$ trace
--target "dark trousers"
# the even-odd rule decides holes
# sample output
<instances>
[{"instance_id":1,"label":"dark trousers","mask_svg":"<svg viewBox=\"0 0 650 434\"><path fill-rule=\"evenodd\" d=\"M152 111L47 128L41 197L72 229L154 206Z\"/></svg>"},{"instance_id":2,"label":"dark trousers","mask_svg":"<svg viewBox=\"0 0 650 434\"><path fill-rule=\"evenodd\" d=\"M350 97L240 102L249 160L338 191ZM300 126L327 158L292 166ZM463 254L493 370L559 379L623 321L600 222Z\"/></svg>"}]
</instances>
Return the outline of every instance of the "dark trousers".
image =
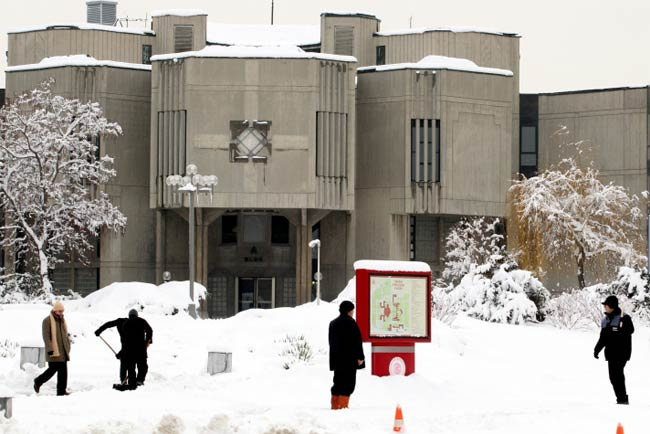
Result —
<instances>
[{"instance_id":1,"label":"dark trousers","mask_svg":"<svg viewBox=\"0 0 650 434\"><path fill-rule=\"evenodd\" d=\"M608 363L609 377L615 393L618 402L628 402L628 397L626 391L624 371L624 368L627 362L626 360L609 360Z\"/></svg>"},{"instance_id":2,"label":"dark trousers","mask_svg":"<svg viewBox=\"0 0 650 434\"><path fill-rule=\"evenodd\" d=\"M139 383L144 383L148 370L147 357L142 357L135 360L137 371L136 381ZM123 383L127 376L127 363L123 360L121 360L120 365L120 382Z\"/></svg>"},{"instance_id":3,"label":"dark trousers","mask_svg":"<svg viewBox=\"0 0 650 434\"><path fill-rule=\"evenodd\" d=\"M335 396L350 396L355 389L356 381L356 369L344 369L340 370L334 370L333 384L334 383L331 389L331 394Z\"/></svg>"},{"instance_id":4,"label":"dark trousers","mask_svg":"<svg viewBox=\"0 0 650 434\"><path fill-rule=\"evenodd\" d=\"M67 362L49 362L48 367L45 371L34 380L39 387L49 380L53 377L56 372L57 375L57 395L64 395L66 391L67 387Z\"/></svg>"}]
</instances>

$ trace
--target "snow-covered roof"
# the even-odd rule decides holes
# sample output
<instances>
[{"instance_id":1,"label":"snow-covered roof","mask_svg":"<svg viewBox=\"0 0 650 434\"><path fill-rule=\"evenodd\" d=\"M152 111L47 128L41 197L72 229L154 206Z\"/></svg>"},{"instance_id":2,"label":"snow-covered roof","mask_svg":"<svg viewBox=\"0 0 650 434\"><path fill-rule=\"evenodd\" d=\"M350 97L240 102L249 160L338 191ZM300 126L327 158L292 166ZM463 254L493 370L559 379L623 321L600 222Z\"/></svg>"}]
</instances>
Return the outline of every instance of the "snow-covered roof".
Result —
<instances>
[{"instance_id":1,"label":"snow-covered roof","mask_svg":"<svg viewBox=\"0 0 650 434\"><path fill-rule=\"evenodd\" d=\"M82 66L101 67L103 66L117 68L151 71L151 65L138 64L105 60L98 60L92 57L85 55L73 55L69 56L55 56L42 59L38 64L29 64L6 67L5 72L13 72L31 70L45 69L72 66Z\"/></svg>"},{"instance_id":2,"label":"snow-covered roof","mask_svg":"<svg viewBox=\"0 0 650 434\"><path fill-rule=\"evenodd\" d=\"M362 269L378 271L393 271L416 272L430 272L431 268L427 263L415 261L402 261L380 260L359 260L354 262L354 269L357 270Z\"/></svg>"},{"instance_id":3,"label":"snow-covered roof","mask_svg":"<svg viewBox=\"0 0 650 434\"><path fill-rule=\"evenodd\" d=\"M207 15L207 13L200 9L162 9L160 10L156 10L151 13L151 17L172 16L179 16L183 17L198 16Z\"/></svg>"},{"instance_id":4,"label":"snow-covered roof","mask_svg":"<svg viewBox=\"0 0 650 434\"><path fill-rule=\"evenodd\" d=\"M394 36L426 33L431 32L442 32L465 33L480 33L514 37L521 37L517 32L506 32L490 29L477 27L457 26L458 27L450 26L437 26L435 27L423 27L417 28L399 29L391 31L382 31L373 33L376 36Z\"/></svg>"},{"instance_id":5,"label":"snow-covered roof","mask_svg":"<svg viewBox=\"0 0 650 434\"><path fill-rule=\"evenodd\" d=\"M317 59L347 62L357 62L356 58L352 56L335 55L329 54L306 52L298 47L292 46L222 46L215 45L208 46L198 51L194 51L157 55L151 57L151 61L159 61L183 58L195 58L199 57L210 58L266 58L289 59Z\"/></svg>"},{"instance_id":6,"label":"snow-covered roof","mask_svg":"<svg viewBox=\"0 0 650 434\"><path fill-rule=\"evenodd\" d=\"M348 17L352 17L367 18L379 20L375 15L367 13L361 12L357 12L335 11L329 11L327 12L322 12L320 16L329 16Z\"/></svg>"},{"instance_id":7,"label":"snow-covered roof","mask_svg":"<svg viewBox=\"0 0 650 434\"><path fill-rule=\"evenodd\" d=\"M320 26L316 25L249 25L214 23L208 23L206 37L208 44L251 46L275 46L282 45L303 46L320 44Z\"/></svg>"},{"instance_id":8,"label":"snow-covered roof","mask_svg":"<svg viewBox=\"0 0 650 434\"><path fill-rule=\"evenodd\" d=\"M430 55L415 63L404 63L380 65L358 68L358 73L369 72L376 72L409 69L424 70L422 69L443 70L450 70L468 72L489 74L507 76L513 76L512 71L504 69L481 67L475 63L467 59L433 55Z\"/></svg>"},{"instance_id":9,"label":"snow-covered roof","mask_svg":"<svg viewBox=\"0 0 650 434\"><path fill-rule=\"evenodd\" d=\"M55 23L38 26L24 27L9 30L8 34L31 32L35 31L54 30L60 29L63 30L67 29L80 30L94 30L143 35L150 36L155 36L155 32L142 28L128 28L105 25L86 23Z\"/></svg>"}]
</instances>

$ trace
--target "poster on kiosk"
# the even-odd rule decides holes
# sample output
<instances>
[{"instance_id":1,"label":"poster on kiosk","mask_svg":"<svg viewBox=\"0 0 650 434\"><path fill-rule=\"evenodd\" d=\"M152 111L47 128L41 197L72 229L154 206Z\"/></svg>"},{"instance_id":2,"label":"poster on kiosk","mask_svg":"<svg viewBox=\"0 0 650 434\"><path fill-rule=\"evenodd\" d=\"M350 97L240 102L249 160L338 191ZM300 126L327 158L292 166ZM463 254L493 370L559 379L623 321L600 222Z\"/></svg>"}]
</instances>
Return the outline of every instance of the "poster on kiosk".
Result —
<instances>
[{"instance_id":1,"label":"poster on kiosk","mask_svg":"<svg viewBox=\"0 0 650 434\"><path fill-rule=\"evenodd\" d=\"M363 341L372 343L372 374L377 376L398 375L409 375L415 372L415 343L431 342L431 270L428 264L422 262L400 261L359 260L355 262L356 288L356 318Z\"/></svg>"}]
</instances>

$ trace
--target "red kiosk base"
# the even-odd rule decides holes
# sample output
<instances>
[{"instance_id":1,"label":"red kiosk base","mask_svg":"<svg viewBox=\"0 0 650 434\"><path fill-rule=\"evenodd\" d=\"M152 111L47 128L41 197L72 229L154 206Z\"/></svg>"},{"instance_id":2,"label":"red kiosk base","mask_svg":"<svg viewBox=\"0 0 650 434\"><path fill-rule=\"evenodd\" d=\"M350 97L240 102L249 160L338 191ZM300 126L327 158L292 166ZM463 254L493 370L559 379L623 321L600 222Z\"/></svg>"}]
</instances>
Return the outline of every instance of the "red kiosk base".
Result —
<instances>
[{"instance_id":1,"label":"red kiosk base","mask_svg":"<svg viewBox=\"0 0 650 434\"><path fill-rule=\"evenodd\" d=\"M372 375L380 376L399 375L409 375L415 372L415 348L414 344L393 344L385 345L372 343Z\"/></svg>"}]
</instances>

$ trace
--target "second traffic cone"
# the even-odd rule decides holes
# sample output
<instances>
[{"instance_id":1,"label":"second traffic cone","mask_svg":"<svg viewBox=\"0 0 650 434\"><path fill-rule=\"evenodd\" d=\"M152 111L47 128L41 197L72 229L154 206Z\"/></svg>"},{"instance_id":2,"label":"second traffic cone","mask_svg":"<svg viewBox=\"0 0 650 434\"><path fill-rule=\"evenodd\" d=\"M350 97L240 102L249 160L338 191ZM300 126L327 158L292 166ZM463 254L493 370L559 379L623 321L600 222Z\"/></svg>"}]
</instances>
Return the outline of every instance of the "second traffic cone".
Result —
<instances>
[{"instance_id":1,"label":"second traffic cone","mask_svg":"<svg viewBox=\"0 0 650 434\"><path fill-rule=\"evenodd\" d=\"M624 434L624 430L622 424L620 423L618 423L616 431L616 434Z\"/></svg>"},{"instance_id":2,"label":"second traffic cone","mask_svg":"<svg viewBox=\"0 0 650 434\"><path fill-rule=\"evenodd\" d=\"M402 410L400 405L398 404L396 408L394 424L394 426L393 430L396 432L402 432L404 424Z\"/></svg>"}]
</instances>

